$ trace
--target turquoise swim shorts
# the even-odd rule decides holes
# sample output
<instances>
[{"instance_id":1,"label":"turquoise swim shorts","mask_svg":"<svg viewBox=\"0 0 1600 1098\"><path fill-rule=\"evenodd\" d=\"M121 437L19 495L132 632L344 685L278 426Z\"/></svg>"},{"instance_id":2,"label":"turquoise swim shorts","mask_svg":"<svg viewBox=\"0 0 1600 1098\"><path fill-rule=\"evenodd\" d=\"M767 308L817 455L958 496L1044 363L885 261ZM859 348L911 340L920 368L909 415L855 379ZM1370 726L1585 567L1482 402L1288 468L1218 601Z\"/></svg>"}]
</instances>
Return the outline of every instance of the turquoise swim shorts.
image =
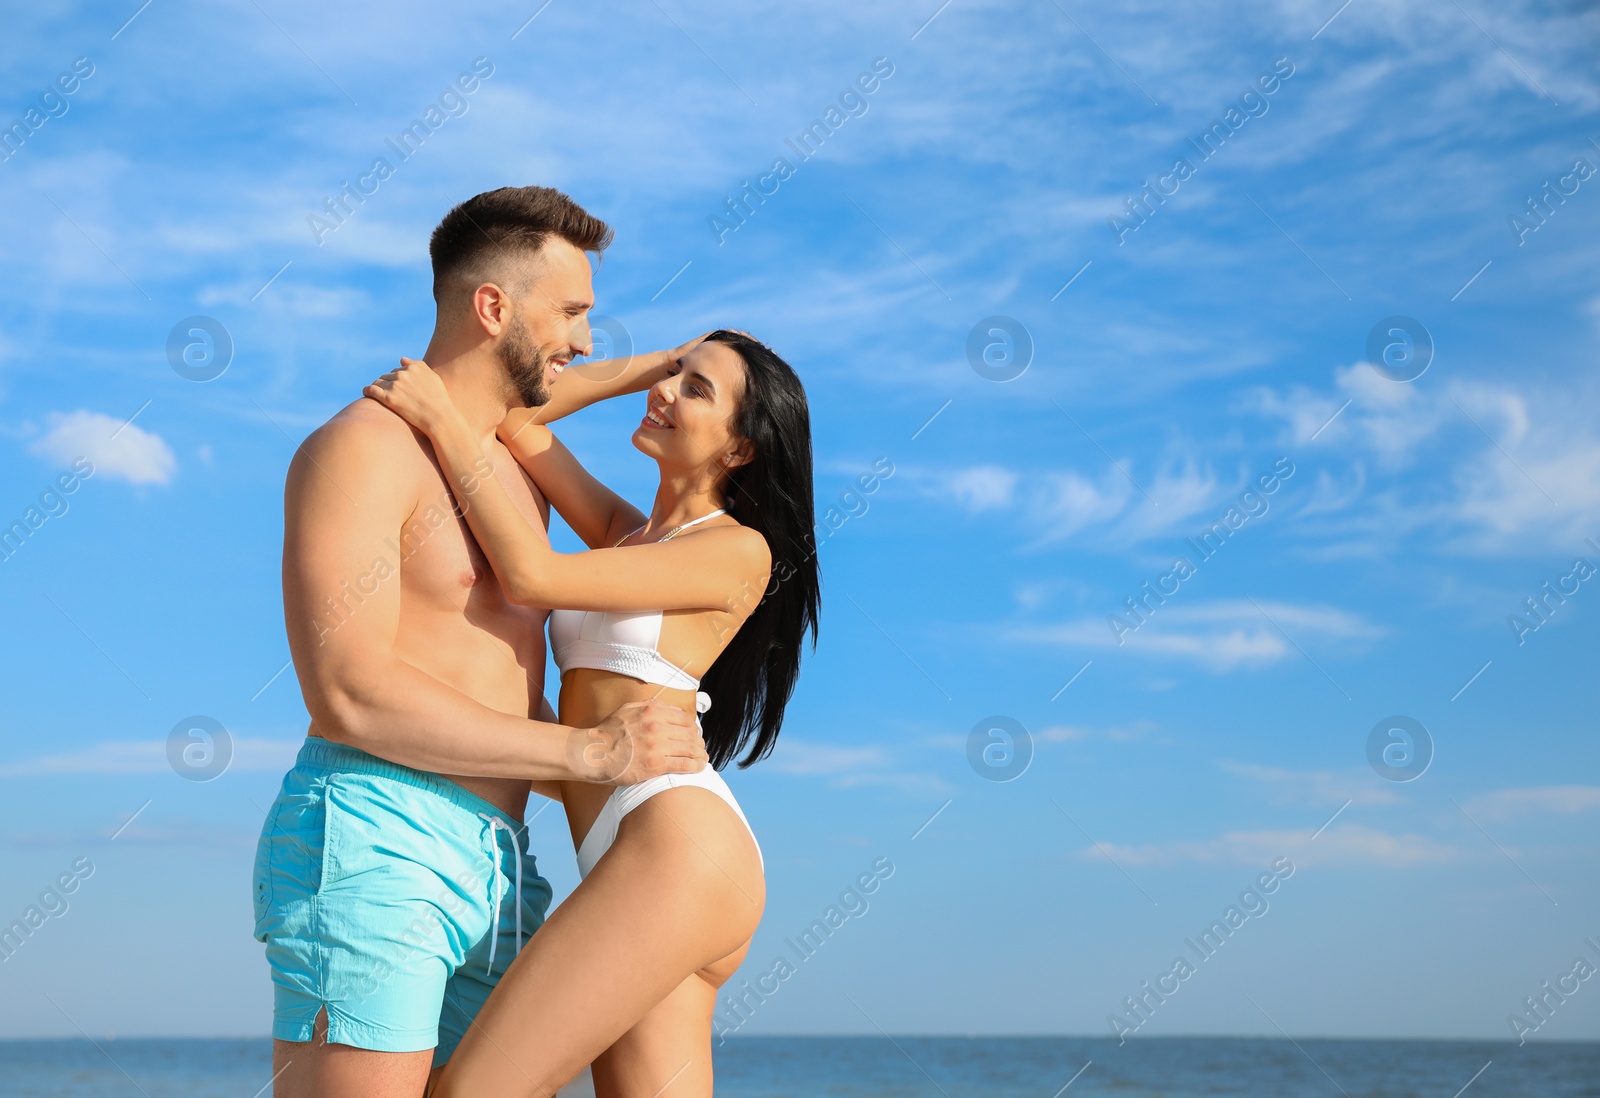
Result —
<instances>
[{"instance_id":1,"label":"turquoise swim shorts","mask_svg":"<svg viewBox=\"0 0 1600 1098\"><path fill-rule=\"evenodd\" d=\"M434 1048L434 1065L445 1063L518 951L524 936L541 926L552 897L550 884L539 874L521 822L447 779L380 760L356 749L308 737L267 815L257 849L254 876L255 937L264 942L275 988L273 1038L296 1042L311 1041L316 1016L327 1010L327 1042L386 1052L415 1052Z\"/></svg>"}]
</instances>

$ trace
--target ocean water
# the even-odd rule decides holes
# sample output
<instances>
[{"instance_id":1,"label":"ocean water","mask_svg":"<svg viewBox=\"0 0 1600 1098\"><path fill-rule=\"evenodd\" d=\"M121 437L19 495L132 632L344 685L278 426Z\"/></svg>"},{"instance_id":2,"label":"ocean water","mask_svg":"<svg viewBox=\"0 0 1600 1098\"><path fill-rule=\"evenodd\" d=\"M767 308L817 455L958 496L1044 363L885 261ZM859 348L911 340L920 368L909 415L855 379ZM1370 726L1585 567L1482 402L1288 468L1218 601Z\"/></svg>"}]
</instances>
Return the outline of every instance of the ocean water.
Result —
<instances>
[{"instance_id":1,"label":"ocean water","mask_svg":"<svg viewBox=\"0 0 1600 1098\"><path fill-rule=\"evenodd\" d=\"M1511 1042L1209 1038L1139 1038L1119 1047L1115 1041L1089 1038L745 1037L729 1039L717 1052L717 1094L729 1098L939 1098L1031 1098L1240 1096L1286 1098L1480 1098L1600 1096L1600 1042L1539 1042L1520 1047ZM264 1098L270 1075L270 1043L264 1040L118 1040L96 1044L80 1040L0 1041L0 1095L15 1098ZM588 1090L581 1082L563 1092L578 1095Z\"/></svg>"}]
</instances>

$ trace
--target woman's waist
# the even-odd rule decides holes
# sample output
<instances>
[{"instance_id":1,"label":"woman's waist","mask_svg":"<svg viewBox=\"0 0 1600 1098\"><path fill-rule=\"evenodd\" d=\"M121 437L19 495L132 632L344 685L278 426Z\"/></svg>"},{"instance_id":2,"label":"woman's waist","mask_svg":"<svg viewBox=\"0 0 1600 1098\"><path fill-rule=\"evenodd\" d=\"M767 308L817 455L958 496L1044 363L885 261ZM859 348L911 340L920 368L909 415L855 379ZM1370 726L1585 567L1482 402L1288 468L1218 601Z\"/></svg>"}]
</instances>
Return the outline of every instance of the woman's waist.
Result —
<instances>
[{"instance_id":1,"label":"woman's waist","mask_svg":"<svg viewBox=\"0 0 1600 1098\"><path fill-rule=\"evenodd\" d=\"M561 723L569 726L590 727L597 725L621 706L655 699L680 708L692 714L697 712L698 691L649 683L621 673L591 668L573 668L562 674L558 708Z\"/></svg>"}]
</instances>

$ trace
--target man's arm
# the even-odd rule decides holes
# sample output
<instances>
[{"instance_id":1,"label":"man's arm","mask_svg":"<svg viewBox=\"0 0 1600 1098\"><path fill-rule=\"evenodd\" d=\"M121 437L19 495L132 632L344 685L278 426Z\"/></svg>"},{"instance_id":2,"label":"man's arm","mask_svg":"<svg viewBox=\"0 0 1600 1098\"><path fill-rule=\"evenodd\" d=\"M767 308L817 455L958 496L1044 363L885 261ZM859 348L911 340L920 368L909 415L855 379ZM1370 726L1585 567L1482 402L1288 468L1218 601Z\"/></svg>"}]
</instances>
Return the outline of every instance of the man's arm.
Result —
<instances>
[{"instance_id":1,"label":"man's arm","mask_svg":"<svg viewBox=\"0 0 1600 1098\"><path fill-rule=\"evenodd\" d=\"M285 494L284 599L289 644L314 730L322 736L416 769L448 774L629 784L660 773L699 771L705 759L703 744L687 713L657 702L625 707L594 729L578 729L496 712L413 666L394 653L400 608L400 563L385 543L400 531L417 503L403 446L416 446L409 429L373 402L351 406L306 440L290 465Z\"/></svg>"},{"instance_id":2,"label":"man's arm","mask_svg":"<svg viewBox=\"0 0 1600 1098\"><path fill-rule=\"evenodd\" d=\"M543 781L535 780L530 782L531 792L564 804L563 785L560 781ZM547 697L541 695L538 720L552 724L559 724L559 718Z\"/></svg>"}]
</instances>

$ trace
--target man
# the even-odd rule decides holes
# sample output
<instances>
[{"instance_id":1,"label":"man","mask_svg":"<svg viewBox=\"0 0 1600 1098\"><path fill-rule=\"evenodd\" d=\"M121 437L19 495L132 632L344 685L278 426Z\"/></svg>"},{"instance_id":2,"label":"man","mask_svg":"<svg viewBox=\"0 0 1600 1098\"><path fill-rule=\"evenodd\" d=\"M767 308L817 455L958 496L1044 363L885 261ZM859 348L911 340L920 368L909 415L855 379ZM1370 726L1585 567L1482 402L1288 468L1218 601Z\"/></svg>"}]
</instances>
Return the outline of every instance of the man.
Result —
<instances>
[{"instance_id":1,"label":"man","mask_svg":"<svg viewBox=\"0 0 1600 1098\"><path fill-rule=\"evenodd\" d=\"M620 785L703 767L707 753L691 715L657 702L625 706L593 730L544 721L545 611L509 604L472 536L424 437L372 400L350 404L306 440L290 464L285 493L284 599L289 643L311 721L308 739L267 817L254 870L256 934L265 943L275 986L274 1067L278 1095L353 1098L422 1094L432 1066L444 1063L523 941L541 923L552 893L521 838L529 781L581 780ZM527 186L483 193L450 211L430 240L438 320L425 355L490 448L479 474L498 478L533 528L544 531L549 506L493 433L510 408L541 405L564 412L605 397L645 388L684 350L637 357L602 377L556 379L561 367L590 350L591 273L587 254L609 244L611 230L556 190Z\"/></svg>"}]
</instances>

